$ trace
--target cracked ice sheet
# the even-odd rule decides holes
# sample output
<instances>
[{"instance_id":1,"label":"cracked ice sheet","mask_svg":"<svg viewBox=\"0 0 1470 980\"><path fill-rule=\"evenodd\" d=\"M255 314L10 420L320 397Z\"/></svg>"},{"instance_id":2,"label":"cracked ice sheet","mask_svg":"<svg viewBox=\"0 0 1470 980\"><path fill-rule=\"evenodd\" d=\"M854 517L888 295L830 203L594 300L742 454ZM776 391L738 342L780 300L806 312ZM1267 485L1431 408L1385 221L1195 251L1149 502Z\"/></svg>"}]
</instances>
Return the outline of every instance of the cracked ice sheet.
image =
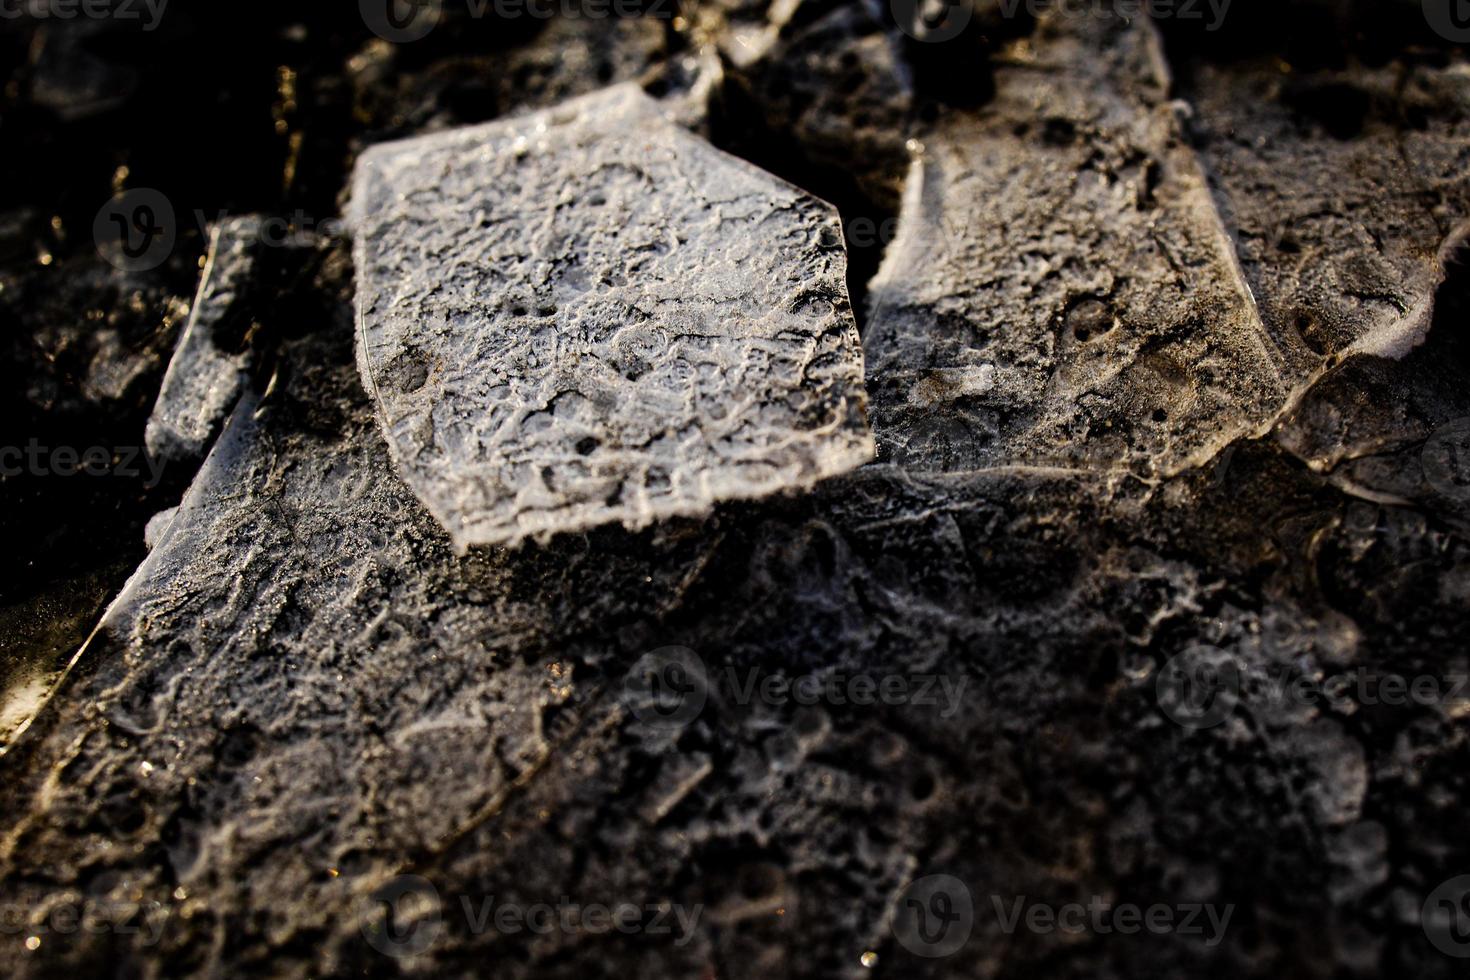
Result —
<instances>
[{"instance_id":1,"label":"cracked ice sheet","mask_svg":"<svg viewBox=\"0 0 1470 980\"><path fill-rule=\"evenodd\" d=\"M1148 24L1044 16L1033 35L997 55L995 100L976 113L945 116L926 134L906 187L899 233L871 287L871 320L865 338L874 420L882 459L920 469L962 470L1019 463L1160 476L1186 469L1261 424L1283 400L1282 357L1261 323L1192 152L1182 142L1156 37Z\"/></svg>"},{"instance_id":2,"label":"cracked ice sheet","mask_svg":"<svg viewBox=\"0 0 1470 980\"><path fill-rule=\"evenodd\" d=\"M1299 69L1274 58L1224 64L1201 61L1184 72L1201 158L1266 324L1288 353L1294 390L1281 411L1275 435L1282 444L1349 494L1383 503L1425 502L1450 520L1462 520L1461 501L1429 487L1420 466L1420 447L1436 427L1464 415L1462 386L1444 367L1454 354L1422 348L1436 314L1436 292L1448 276L1470 228L1470 74L1459 60L1443 65L1406 58L1381 67Z\"/></svg>"},{"instance_id":3,"label":"cracked ice sheet","mask_svg":"<svg viewBox=\"0 0 1470 980\"><path fill-rule=\"evenodd\" d=\"M1470 208L1470 74L1463 65L1395 64L1375 69L1299 71L1275 61L1225 67L1206 63L1194 67L1187 96L1196 105L1202 156L1267 324L1293 348L1293 361L1311 368L1338 355L1366 353L1399 359L1422 340L1430 324L1435 290L1444 279L1445 249L1465 237Z\"/></svg>"},{"instance_id":4,"label":"cracked ice sheet","mask_svg":"<svg viewBox=\"0 0 1470 980\"><path fill-rule=\"evenodd\" d=\"M371 148L357 164L351 213L356 242L359 365L401 474L460 547L508 543L617 522L634 529L671 516L707 514L714 503L800 489L868 462L874 449L866 424L862 353L845 288L845 255L835 209L676 128L636 86L621 86L521 118Z\"/></svg>"}]
</instances>

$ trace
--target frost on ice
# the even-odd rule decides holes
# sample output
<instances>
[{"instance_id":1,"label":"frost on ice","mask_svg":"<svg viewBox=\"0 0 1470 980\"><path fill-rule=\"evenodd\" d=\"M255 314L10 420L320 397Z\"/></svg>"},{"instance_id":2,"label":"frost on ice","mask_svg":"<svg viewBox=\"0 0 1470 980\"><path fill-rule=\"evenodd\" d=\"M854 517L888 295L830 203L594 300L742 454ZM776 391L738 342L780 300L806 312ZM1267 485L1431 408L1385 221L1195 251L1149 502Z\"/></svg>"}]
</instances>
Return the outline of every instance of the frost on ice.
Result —
<instances>
[{"instance_id":1,"label":"frost on ice","mask_svg":"<svg viewBox=\"0 0 1470 980\"><path fill-rule=\"evenodd\" d=\"M866 418L862 352L845 285L845 253L836 209L677 128L636 86L620 86L537 114L371 148L357 163L350 216L356 237L358 361L400 473L460 546L517 543L616 521L634 528L675 515L702 515L717 502L798 489L861 465L874 455Z\"/></svg>"}]
</instances>

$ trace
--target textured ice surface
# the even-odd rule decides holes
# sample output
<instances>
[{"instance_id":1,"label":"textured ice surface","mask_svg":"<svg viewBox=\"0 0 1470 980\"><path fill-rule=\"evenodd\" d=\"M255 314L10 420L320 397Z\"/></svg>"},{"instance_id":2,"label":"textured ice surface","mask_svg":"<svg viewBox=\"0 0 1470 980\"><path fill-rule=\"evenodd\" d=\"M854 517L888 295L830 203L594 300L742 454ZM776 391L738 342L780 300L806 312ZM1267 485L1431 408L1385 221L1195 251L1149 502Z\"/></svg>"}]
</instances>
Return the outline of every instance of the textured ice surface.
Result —
<instances>
[{"instance_id":1,"label":"textured ice surface","mask_svg":"<svg viewBox=\"0 0 1470 980\"><path fill-rule=\"evenodd\" d=\"M1441 492L1423 468L1427 444L1470 412L1454 361L1421 347L1432 324L1437 290L1465 269L1463 254L1470 200L1470 79L1463 66L1411 61L1403 65L1299 68L1284 73L1274 59L1224 65L1203 62L1190 72L1185 93L1198 108L1192 130L1264 321L1287 353L1294 390L1275 434L1280 442L1343 490L1386 505L1431 501L1466 520L1465 494ZM1464 322L1452 308L1438 314L1446 324Z\"/></svg>"},{"instance_id":2,"label":"textured ice surface","mask_svg":"<svg viewBox=\"0 0 1470 980\"><path fill-rule=\"evenodd\" d=\"M997 60L995 100L973 114L953 113L926 133L906 189L898 236L871 288L872 321L865 336L876 431L884 458L932 469L951 470L1021 463L1154 473L1176 472L1254 427L1281 399L1280 356L1263 329L1193 154L1182 141L1152 27L1084 18L1048 17L1033 37L1014 44Z\"/></svg>"},{"instance_id":3,"label":"textured ice surface","mask_svg":"<svg viewBox=\"0 0 1470 980\"><path fill-rule=\"evenodd\" d=\"M534 115L371 148L358 163L350 215L356 236L359 365L402 475L459 546L507 543L619 521L633 528L667 516L706 514L713 503L804 487L862 464L874 453L866 425L862 353L848 301L839 221L832 207L719 151L670 123L636 86L621 86Z\"/></svg>"},{"instance_id":4,"label":"textured ice surface","mask_svg":"<svg viewBox=\"0 0 1470 980\"><path fill-rule=\"evenodd\" d=\"M1429 64L1284 72L1273 62L1230 69L1205 64L1193 73L1188 94L1197 107L1201 152L1263 317L1297 364L1311 368L1334 356L1361 351L1400 358L1428 331L1435 290L1444 278L1443 246L1462 238L1470 207L1470 73Z\"/></svg>"},{"instance_id":5,"label":"textured ice surface","mask_svg":"<svg viewBox=\"0 0 1470 980\"><path fill-rule=\"evenodd\" d=\"M253 244L258 240L259 218L228 219L212 230L205 269L189 318L171 359L146 431L147 448L154 458L170 461L202 458L243 388L247 360L227 338L229 319L254 268Z\"/></svg>"}]
</instances>

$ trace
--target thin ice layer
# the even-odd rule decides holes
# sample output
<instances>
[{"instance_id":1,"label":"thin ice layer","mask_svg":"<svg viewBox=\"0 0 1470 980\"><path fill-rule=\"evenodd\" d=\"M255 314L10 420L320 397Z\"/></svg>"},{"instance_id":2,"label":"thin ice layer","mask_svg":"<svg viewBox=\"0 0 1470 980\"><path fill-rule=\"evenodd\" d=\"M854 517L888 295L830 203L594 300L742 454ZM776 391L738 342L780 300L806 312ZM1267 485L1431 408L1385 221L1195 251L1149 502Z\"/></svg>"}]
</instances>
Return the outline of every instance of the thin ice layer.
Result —
<instances>
[{"instance_id":1,"label":"thin ice layer","mask_svg":"<svg viewBox=\"0 0 1470 980\"><path fill-rule=\"evenodd\" d=\"M460 546L503 544L616 522L635 528L669 516L705 514L715 502L802 488L863 464L874 452L865 417L862 352L845 287L845 260L838 218L832 207L715 149L669 122L636 86L620 86L538 114L371 148L359 162L354 185L359 366L402 476Z\"/></svg>"},{"instance_id":2,"label":"thin ice layer","mask_svg":"<svg viewBox=\"0 0 1470 980\"><path fill-rule=\"evenodd\" d=\"M1360 352L1398 358L1421 341L1429 326L1435 291L1444 278L1445 244L1463 239L1470 208L1470 75L1460 68L1411 63L1374 68L1301 70L1274 60L1224 68L1205 62L1192 71L1188 95L1197 110L1202 155L1239 250L1242 265L1268 324L1297 349L1297 360L1315 367L1322 358Z\"/></svg>"},{"instance_id":3,"label":"thin ice layer","mask_svg":"<svg viewBox=\"0 0 1470 980\"><path fill-rule=\"evenodd\" d=\"M866 339L876 430L884 459L922 469L957 470L1016 464L1061 466L1156 475L1178 472L1258 425L1283 399L1282 356L1260 320L1192 151L1184 142L1151 27L1139 22L1056 16L1042 18L1034 35L997 55L995 99L979 111L946 115L926 134L906 189L899 234L871 288L872 316Z\"/></svg>"}]
</instances>

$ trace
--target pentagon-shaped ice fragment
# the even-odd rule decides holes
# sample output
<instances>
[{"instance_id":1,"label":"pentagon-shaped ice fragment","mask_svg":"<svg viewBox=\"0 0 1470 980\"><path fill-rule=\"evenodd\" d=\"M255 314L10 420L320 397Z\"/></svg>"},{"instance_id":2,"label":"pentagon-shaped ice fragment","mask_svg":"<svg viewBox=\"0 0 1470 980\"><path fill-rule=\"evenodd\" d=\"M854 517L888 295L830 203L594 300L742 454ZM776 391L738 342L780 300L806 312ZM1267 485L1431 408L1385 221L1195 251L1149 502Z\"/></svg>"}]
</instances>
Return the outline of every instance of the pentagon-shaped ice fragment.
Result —
<instances>
[{"instance_id":1,"label":"pentagon-shaped ice fragment","mask_svg":"<svg viewBox=\"0 0 1470 980\"><path fill-rule=\"evenodd\" d=\"M359 366L399 471L459 546L503 544L616 522L635 528L666 517L706 514L714 503L798 489L864 464L875 452L866 419L862 352L845 285L845 253L835 208L713 147L667 120L636 86L619 86L539 113L370 148L357 163L350 216L355 235Z\"/></svg>"}]
</instances>

